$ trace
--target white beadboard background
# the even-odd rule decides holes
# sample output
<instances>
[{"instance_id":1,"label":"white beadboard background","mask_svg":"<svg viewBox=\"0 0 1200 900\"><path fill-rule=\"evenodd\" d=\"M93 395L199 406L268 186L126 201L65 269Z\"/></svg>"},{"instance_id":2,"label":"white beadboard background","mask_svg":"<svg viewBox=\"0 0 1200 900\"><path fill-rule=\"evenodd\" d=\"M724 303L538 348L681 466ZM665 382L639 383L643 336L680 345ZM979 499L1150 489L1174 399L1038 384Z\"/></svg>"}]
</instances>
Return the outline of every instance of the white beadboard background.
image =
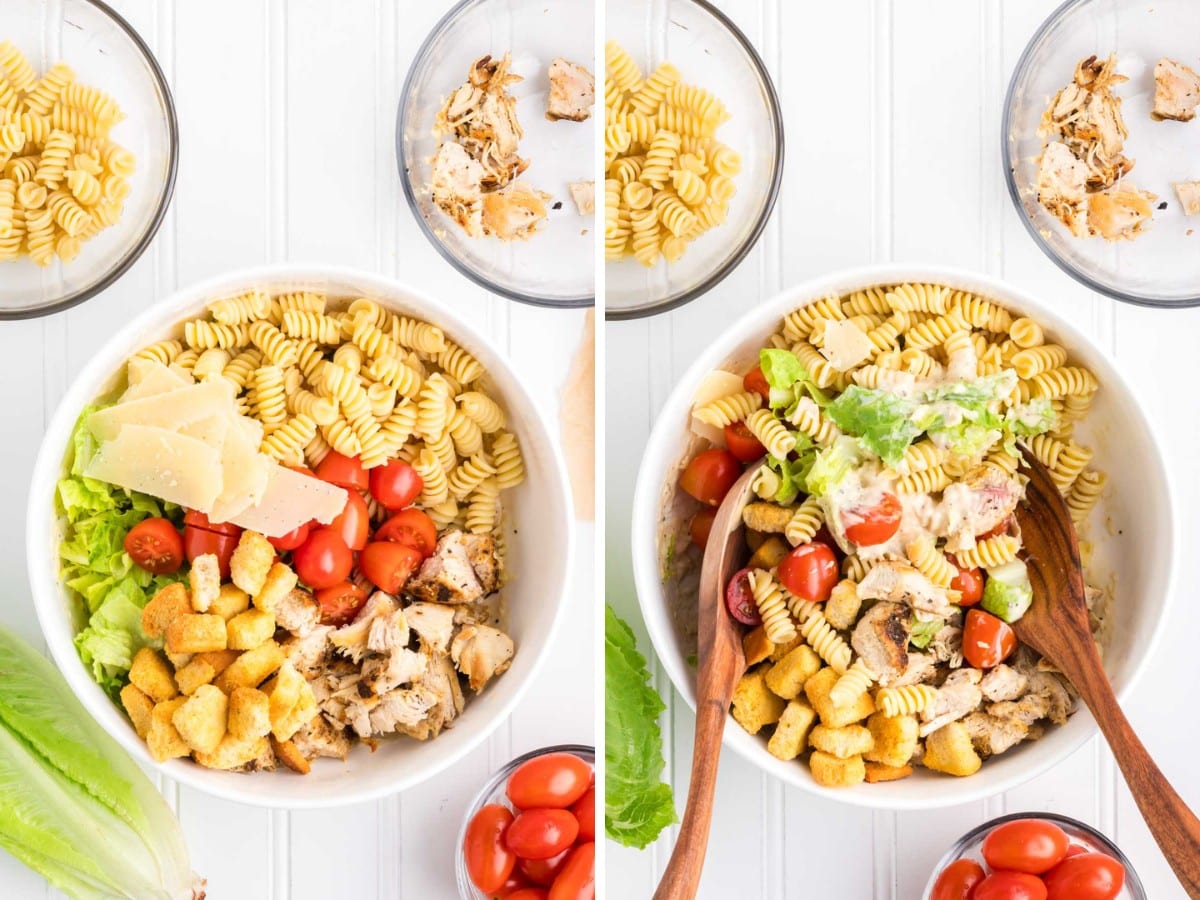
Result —
<instances>
[{"instance_id":1,"label":"white beadboard background","mask_svg":"<svg viewBox=\"0 0 1200 900\"><path fill-rule=\"evenodd\" d=\"M606 569L608 598L646 638L638 618L629 560L628 525L635 476L648 432L670 390L696 353L758 299L832 269L895 260L952 264L1001 276L1050 300L1121 360L1166 445L1182 525L1179 588L1167 637L1126 708L1133 723L1187 802L1200 809L1200 774L1194 757L1200 724L1183 703L1196 679L1195 642L1200 616L1191 588L1200 578L1200 517L1194 505L1200 486L1193 460L1200 435L1194 391L1200 311L1152 311L1120 305L1080 287L1045 259L1024 231L1006 194L999 151L1002 106L1007 80L1025 43L1057 3L1046 0L853 0L800 3L789 0L716 0L759 49L782 97L788 146L781 197L760 244L724 283L687 307L656 318L608 326L608 369ZM701 897L916 900L936 860L957 836L989 817L1022 810L1052 810L1088 821L1116 839L1131 858L1154 900L1183 898L1104 745L1096 741L1038 779L984 802L931 812L895 814L856 809L783 787L731 753L724 754ZM673 831L643 853L608 845L608 896L623 899L649 896L672 847ZM693 714L657 668L654 682L668 703L663 720L669 776L682 809L692 748Z\"/></svg>"},{"instance_id":2,"label":"white beadboard background","mask_svg":"<svg viewBox=\"0 0 1200 900\"><path fill-rule=\"evenodd\" d=\"M45 424L68 382L103 340L132 315L177 289L234 268L280 261L342 264L397 277L470 317L507 351L556 433L559 392L583 327L583 312L534 309L491 296L454 272L422 237L403 200L394 155L395 116L401 85L416 48L451 3L381 0L108 0L144 37L157 56L175 93L182 143L178 184L171 210L152 248L115 287L73 311L37 321L0 323L0 395L5 414L0 431L0 620L42 647L25 573L23 526L29 476ZM556 742L594 742L594 528L580 526L565 624L537 682L509 721L462 763L422 786L382 801L321 811L287 813L241 806L163 781L161 786L184 826L196 872L207 875L211 900L391 900L398 897L438 900L454 897L453 854L464 808L487 775L519 753ZM24 900L60 896L0 851L0 897Z\"/></svg>"}]
</instances>

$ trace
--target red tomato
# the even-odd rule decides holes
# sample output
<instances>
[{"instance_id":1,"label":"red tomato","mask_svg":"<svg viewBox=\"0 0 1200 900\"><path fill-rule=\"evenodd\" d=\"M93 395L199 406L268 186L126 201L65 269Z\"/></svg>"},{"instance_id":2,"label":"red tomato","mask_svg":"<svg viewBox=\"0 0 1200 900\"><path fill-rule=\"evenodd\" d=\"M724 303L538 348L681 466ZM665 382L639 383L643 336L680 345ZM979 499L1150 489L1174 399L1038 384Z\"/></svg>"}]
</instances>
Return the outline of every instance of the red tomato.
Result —
<instances>
[{"instance_id":1,"label":"red tomato","mask_svg":"<svg viewBox=\"0 0 1200 900\"><path fill-rule=\"evenodd\" d=\"M1114 900L1121 892L1125 878L1124 868L1119 862L1102 853L1086 852L1065 859L1044 876L1048 900Z\"/></svg>"},{"instance_id":2,"label":"red tomato","mask_svg":"<svg viewBox=\"0 0 1200 900\"><path fill-rule=\"evenodd\" d=\"M548 887L552 884L566 862L570 852L569 848L554 856L544 860L518 859L517 867L521 874L536 885Z\"/></svg>"},{"instance_id":3,"label":"red tomato","mask_svg":"<svg viewBox=\"0 0 1200 900\"><path fill-rule=\"evenodd\" d=\"M738 421L725 426L724 433L727 449L741 462L750 462L758 459L765 455L766 451L764 446L750 431L744 422Z\"/></svg>"},{"instance_id":4,"label":"red tomato","mask_svg":"<svg viewBox=\"0 0 1200 900\"><path fill-rule=\"evenodd\" d=\"M573 850L566 864L549 891L548 900L594 900L595 894L594 872L595 862L595 846L593 841L581 844Z\"/></svg>"},{"instance_id":5,"label":"red tomato","mask_svg":"<svg viewBox=\"0 0 1200 900\"><path fill-rule=\"evenodd\" d=\"M437 528L432 519L423 511L415 509L404 509L389 518L374 534L374 541L389 541L399 543L417 550L423 559L433 554L437 541Z\"/></svg>"},{"instance_id":6,"label":"red tomato","mask_svg":"<svg viewBox=\"0 0 1200 900\"><path fill-rule=\"evenodd\" d=\"M765 400L769 399L770 387L760 366L756 366L744 376L743 385L745 390L757 393Z\"/></svg>"},{"instance_id":7,"label":"red tomato","mask_svg":"<svg viewBox=\"0 0 1200 900\"><path fill-rule=\"evenodd\" d=\"M1003 520L996 526L985 533L976 536L976 540L984 540L1004 534L1008 533L1012 520L1011 514Z\"/></svg>"},{"instance_id":8,"label":"red tomato","mask_svg":"<svg viewBox=\"0 0 1200 900\"><path fill-rule=\"evenodd\" d=\"M338 584L315 591L315 598L321 610L321 624L340 626L352 620L365 603L367 595L363 589L349 581L344 581Z\"/></svg>"},{"instance_id":9,"label":"red tomato","mask_svg":"<svg viewBox=\"0 0 1200 900\"><path fill-rule=\"evenodd\" d=\"M331 587L347 579L355 565L353 555L340 534L328 528L319 528L312 531L306 541L293 552L293 565L300 580L314 590Z\"/></svg>"},{"instance_id":10,"label":"red tomato","mask_svg":"<svg viewBox=\"0 0 1200 900\"><path fill-rule=\"evenodd\" d=\"M840 577L836 556L828 545L814 541L795 548L780 563L777 570L777 578L786 589L799 598L816 602L826 601Z\"/></svg>"},{"instance_id":11,"label":"red tomato","mask_svg":"<svg viewBox=\"0 0 1200 900\"><path fill-rule=\"evenodd\" d=\"M340 534L349 548L355 551L362 550L368 539L370 528L370 513L366 502L356 490L348 490L346 503L342 512L326 527Z\"/></svg>"},{"instance_id":12,"label":"red tomato","mask_svg":"<svg viewBox=\"0 0 1200 900\"><path fill-rule=\"evenodd\" d=\"M735 573L727 586L725 595L726 605L731 616L737 621L745 625L753 627L762 624L762 619L750 587L749 578L749 569L745 568Z\"/></svg>"},{"instance_id":13,"label":"red tomato","mask_svg":"<svg viewBox=\"0 0 1200 900\"><path fill-rule=\"evenodd\" d=\"M374 585L389 594L397 594L422 561L419 551L402 544L388 541L376 541L366 545L359 557L359 566L364 576Z\"/></svg>"},{"instance_id":14,"label":"red tomato","mask_svg":"<svg viewBox=\"0 0 1200 900\"><path fill-rule=\"evenodd\" d=\"M517 768L509 778L506 789L507 796L517 809L549 808L560 809L568 808L581 798L588 788L591 780L592 769L586 762L571 753L557 752L542 755L527 761Z\"/></svg>"},{"instance_id":15,"label":"red tomato","mask_svg":"<svg viewBox=\"0 0 1200 900\"><path fill-rule=\"evenodd\" d=\"M358 456L348 457L331 450L322 460L317 467L315 474L320 480L354 490L364 490L368 488L369 480L367 470L363 468Z\"/></svg>"},{"instance_id":16,"label":"red tomato","mask_svg":"<svg viewBox=\"0 0 1200 900\"><path fill-rule=\"evenodd\" d=\"M594 840L596 819L595 814L595 789L593 783L584 794L571 808L579 824L579 837L588 840Z\"/></svg>"},{"instance_id":17,"label":"red tomato","mask_svg":"<svg viewBox=\"0 0 1200 900\"><path fill-rule=\"evenodd\" d=\"M546 891L541 888L525 887L512 893L496 896L507 898L507 900L547 900L548 895Z\"/></svg>"},{"instance_id":18,"label":"red tomato","mask_svg":"<svg viewBox=\"0 0 1200 900\"><path fill-rule=\"evenodd\" d=\"M847 539L859 546L872 546L888 541L899 529L903 511L899 499L891 493L884 493L877 506L848 510L842 515L842 522Z\"/></svg>"},{"instance_id":19,"label":"red tomato","mask_svg":"<svg viewBox=\"0 0 1200 900\"><path fill-rule=\"evenodd\" d=\"M295 529L279 537L268 538L269 543L277 550L282 552L295 549L305 542L309 534L311 523L305 523Z\"/></svg>"},{"instance_id":20,"label":"red tomato","mask_svg":"<svg viewBox=\"0 0 1200 900\"><path fill-rule=\"evenodd\" d=\"M1047 900L1047 890L1041 879L1034 875L1019 872L1001 871L991 874L981 882L970 896L971 900Z\"/></svg>"},{"instance_id":21,"label":"red tomato","mask_svg":"<svg viewBox=\"0 0 1200 900\"><path fill-rule=\"evenodd\" d=\"M986 837L982 845L982 853L989 866L998 870L1009 870L1034 874L1041 874L1051 869L1064 858L1070 843L1068 835L1058 826L1052 822L1036 819L1020 819L1007 822L994 828Z\"/></svg>"},{"instance_id":22,"label":"red tomato","mask_svg":"<svg viewBox=\"0 0 1200 900\"><path fill-rule=\"evenodd\" d=\"M1087 848L1076 844L1070 844L1064 858L1069 858L1073 856L1084 854L1090 852Z\"/></svg>"},{"instance_id":23,"label":"red tomato","mask_svg":"<svg viewBox=\"0 0 1200 900\"><path fill-rule=\"evenodd\" d=\"M700 502L713 507L717 507L733 485L742 474L741 464L733 454L726 450L714 448L700 452L686 467L680 479L681 488Z\"/></svg>"},{"instance_id":24,"label":"red tomato","mask_svg":"<svg viewBox=\"0 0 1200 900\"><path fill-rule=\"evenodd\" d=\"M509 827L505 835L506 846L519 857L526 859L548 859L571 847L578 834L578 823L570 812L564 809L529 809L519 813Z\"/></svg>"},{"instance_id":25,"label":"red tomato","mask_svg":"<svg viewBox=\"0 0 1200 900\"><path fill-rule=\"evenodd\" d=\"M414 502L423 490L423 480L412 465L402 460L392 460L384 465L373 468L370 472L369 481L371 495L382 505L389 510L397 510L405 508Z\"/></svg>"},{"instance_id":26,"label":"red tomato","mask_svg":"<svg viewBox=\"0 0 1200 900\"><path fill-rule=\"evenodd\" d=\"M959 566L952 556L946 555L947 560L956 568L958 574L952 579L951 589L961 592L961 598L958 605L965 607L976 605L982 598L984 587L984 577L981 569L977 568L964 569Z\"/></svg>"},{"instance_id":27,"label":"red tomato","mask_svg":"<svg viewBox=\"0 0 1200 900\"><path fill-rule=\"evenodd\" d=\"M510 898L517 894L519 899L519 892L534 889L529 882L518 870L515 869L501 887L489 893L489 899L494 898Z\"/></svg>"},{"instance_id":28,"label":"red tomato","mask_svg":"<svg viewBox=\"0 0 1200 900\"><path fill-rule=\"evenodd\" d=\"M291 464L285 464L286 467L292 470L310 477L317 478L316 472L306 466Z\"/></svg>"},{"instance_id":29,"label":"red tomato","mask_svg":"<svg viewBox=\"0 0 1200 900\"><path fill-rule=\"evenodd\" d=\"M200 556L211 553L217 556L221 579L227 579L230 574L230 561L239 541L239 534L220 533L191 525L185 525L183 538L186 555L190 563Z\"/></svg>"},{"instance_id":30,"label":"red tomato","mask_svg":"<svg viewBox=\"0 0 1200 900\"><path fill-rule=\"evenodd\" d=\"M985 877L985 871L976 861L968 859L960 859L950 864L940 873L930 896L930 900L971 900L973 890Z\"/></svg>"},{"instance_id":31,"label":"red tomato","mask_svg":"<svg viewBox=\"0 0 1200 900\"><path fill-rule=\"evenodd\" d=\"M971 665L977 668L990 668L1000 664L1016 649L1017 642L1015 634L1010 626L998 618L980 609L970 609L966 617L962 642L962 650L965 657Z\"/></svg>"},{"instance_id":32,"label":"red tomato","mask_svg":"<svg viewBox=\"0 0 1200 900\"><path fill-rule=\"evenodd\" d=\"M173 524L165 518L156 517L142 520L128 532L123 543L125 551L138 566L155 575L175 573L183 563L185 551L183 538Z\"/></svg>"},{"instance_id":33,"label":"red tomato","mask_svg":"<svg viewBox=\"0 0 1200 900\"><path fill-rule=\"evenodd\" d=\"M712 508L703 508L693 516L689 528L692 543L702 551L706 547L713 523L715 519L716 510Z\"/></svg>"},{"instance_id":34,"label":"red tomato","mask_svg":"<svg viewBox=\"0 0 1200 900\"><path fill-rule=\"evenodd\" d=\"M238 526L231 523L211 523L206 514L195 510L188 510L185 515L184 522L185 526L191 526L218 533L240 536L242 529Z\"/></svg>"},{"instance_id":35,"label":"red tomato","mask_svg":"<svg viewBox=\"0 0 1200 900\"><path fill-rule=\"evenodd\" d=\"M463 850L469 876L476 887L481 891L488 894L501 888L509 878L516 863L516 856L506 847L505 836L514 819L512 812L500 804L490 804L483 807L477 812L468 825L464 839Z\"/></svg>"}]
</instances>

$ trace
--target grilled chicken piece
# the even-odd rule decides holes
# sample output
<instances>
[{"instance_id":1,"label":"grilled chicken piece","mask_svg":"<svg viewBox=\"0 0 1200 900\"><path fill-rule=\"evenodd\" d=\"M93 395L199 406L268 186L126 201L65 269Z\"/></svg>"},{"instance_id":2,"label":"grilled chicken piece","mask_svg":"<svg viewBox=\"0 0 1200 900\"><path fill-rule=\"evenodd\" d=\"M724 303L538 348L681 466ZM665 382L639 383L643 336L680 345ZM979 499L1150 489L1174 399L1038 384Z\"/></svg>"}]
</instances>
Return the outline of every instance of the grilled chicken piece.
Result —
<instances>
[{"instance_id":1,"label":"grilled chicken piece","mask_svg":"<svg viewBox=\"0 0 1200 900\"><path fill-rule=\"evenodd\" d=\"M1048 144L1044 149L1040 160L1038 174L1038 200L1044 208L1067 226L1073 234L1080 237L1087 236L1086 186L1088 177L1088 167L1076 158L1066 145L1057 141Z\"/></svg>"},{"instance_id":2,"label":"grilled chicken piece","mask_svg":"<svg viewBox=\"0 0 1200 900\"><path fill-rule=\"evenodd\" d=\"M977 708L983 699L979 685L983 674L978 669L966 668L953 671L943 683L933 704L921 713L922 723L919 728L919 736L925 737L947 724L962 718Z\"/></svg>"},{"instance_id":3,"label":"grilled chicken piece","mask_svg":"<svg viewBox=\"0 0 1200 900\"><path fill-rule=\"evenodd\" d=\"M482 216L483 212L482 183L487 174L482 165L470 156L462 146L453 142L446 142L441 145L433 162L431 184L433 202L463 228L470 237L479 237L483 236Z\"/></svg>"},{"instance_id":4,"label":"grilled chicken piece","mask_svg":"<svg viewBox=\"0 0 1200 900\"><path fill-rule=\"evenodd\" d=\"M991 702L1008 701L1015 700L1026 691L1028 683L1026 677L1017 670L1007 665L1000 664L988 672L983 678L980 685L984 698Z\"/></svg>"},{"instance_id":5,"label":"grilled chicken piece","mask_svg":"<svg viewBox=\"0 0 1200 900\"><path fill-rule=\"evenodd\" d=\"M471 561L465 535L460 531L452 530L445 533L439 540L434 553L422 565L417 574L410 579L406 587L406 592L419 600L441 603L468 603L478 599L485 594Z\"/></svg>"},{"instance_id":6,"label":"grilled chicken piece","mask_svg":"<svg viewBox=\"0 0 1200 900\"><path fill-rule=\"evenodd\" d=\"M426 672L419 685L422 689L437 699L430 715L430 725L436 732L453 722L462 712L465 706L465 700L457 673L449 657L441 653L430 657Z\"/></svg>"},{"instance_id":7,"label":"grilled chicken piece","mask_svg":"<svg viewBox=\"0 0 1200 900\"><path fill-rule=\"evenodd\" d=\"M1177 183L1173 185L1183 209L1185 215L1191 216L1200 215L1200 181Z\"/></svg>"},{"instance_id":8,"label":"grilled chicken piece","mask_svg":"<svg viewBox=\"0 0 1200 900\"><path fill-rule=\"evenodd\" d=\"M1057 725L1065 724L1074 707L1074 701L1070 692L1061 678L1051 672L1036 670L1024 672L1028 680L1028 692L1026 696L1036 696L1046 700L1046 716L1053 723Z\"/></svg>"},{"instance_id":9,"label":"grilled chicken piece","mask_svg":"<svg viewBox=\"0 0 1200 900\"><path fill-rule=\"evenodd\" d=\"M500 588L501 564L496 551L496 540L492 534L474 534L466 533L464 537L467 555L473 570L485 594L490 594Z\"/></svg>"},{"instance_id":10,"label":"grilled chicken piece","mask_svg":"<svg viewBox=\"0 0 1200 900\"><path fill-rule=\"evenodd\" d=\"M1089 172L1087 183L1092 190L1108 188L1133 167L1133 162L1122 154L1127 131L1121 113L1121 100L1112 93L1113 87L1128 80L1115 72L1117 60L1114 53L1101 63L1094 55L1083 60L1077 65L1073 83L1060 90L1044 114L1040 133L1059 137L1076 158L1084 162Z\"/></svg>"},{"instance_id":11,"label":"grilled chicken piece","mask_svg":"<svg viewBox=\"0 0 1200 900\"><path fill-rule=\"evenodd\" d=\"M484 625L467 625L461 628L451 644L451 657L459 672L467 676L472 690L478 693L492 677L505 671L510 666L514 653L514 644L511 638L497 629Z\"/></svg>"},{"instance_id":12,"label":"grilled chicken piece","mask_svg":"<svg viewBox=\"0 0 1200 900\"><path fill-rule=\"evenodd\" d=\"M594 214L595 208L595 181L583 181L581 182L572 182L568 184L568 190L581 216L590 216Z\"/></svg>"},{"instance_id":13,"label":"grilled chicken piece","mask_svg":"<svg viewBox=\"0 0 1200 900\"><path fill-rule=\"evenodd\" d=\"M957 599L957 593L952 597L950 592L934 584L918 570L907 563L886 559L872 568L858 586L859 596L865 600L872 599L886 600L895 603L904 603L918 610L940 618L947 618L954 613L953 599Z\"/></svg>"},{"instance_id":14,"label":"grilled chicken piece","mask_svg":"<svg viewBox=\"0 0 1200 900\"><path fill-rule=\"evenodd\" d=\"M887 686L896 687L919 684L929 681L937 673L937 661L932 654L908 651L908 664L901 673L889 681Z\"/></svg>"},{"instance_id":15,"label":"grilled chicken piece","mask_svg":"<svg viewBox=\"0 0 1200 900\"><path fill-rule=\"evenodd\" d=\"M929 645L928 650L935 660L942 662L947 662L954 666L960 665L962 660L962 627L948 625L938 631Z\"/></svg>"},{"instance_id":16,"label":"grilled chicken piece","mask_svg":"<svg viewBox=\"0 0 1200 900\"><path fill-rule=\"evenodd\" d=\"M506 241L528 239L547 215L546 201L551 199L549 194L535 190L523 182L516 181L499 190L483 195L482 224L484 233Z\"/></svg>"},{"instance_id":17,"label":"grilled chicken piece","mask_svg":"<svg viewBox=\"0 0 1200 900\"><path fill-rule=\"evenodd\" d=\"M296 635L303 636L308 635L320 622L320 608L309 591L297 588L292 590L276 604L275 613L276 625Z\"/></svg>"},{"instance_id":18,"label":"grilled chicken piece","mask_svg":"<svg viewBox=\"0 0 1200 900\"><path fill-rule=\"evenodd\" d=\"M1012 719L999 718L982 711L969 713L962 721L970 736L976 752L984 759L1001 753L1027 739L1033 739L1041 736L1042 730L1040 726L1031 726Z\"/></svg>"},{"instance_id":19,"label":"grilled chicken piece","mask_svg":"<svg viewBox=\"0 0 1200 900\"><path fill-rule=\"evenodd\" d=\"M911 611L904 605L894 602L880 602L871 607L859 620L852 634L851 643L854 650L876 675L880 684L885 685L904 674L909 664L907 647L911 631Z\"/></svg>"},{"instance_id":20,"label":"grilled chicken piece","mask_svg":"<svg viewBox=\"0 0 1200 900\"><path fill-rule=\"evenodd\" d=\"M1131 186L1108 192L1089 195L1088 210L1088 224L1091 231L1110 241L1132 239L1138 235L1152 218L1152 204L1157 198L1154 194L1136 189Z\"/></svg>"},{"instance_id":21,"label":"grilled chicken piece","mask_svg":"<svg viewBox=\"0 0 1200 900\"><path fill-rule=\"evenodd\" d=\"M521 81L521 77L510 73L511 57L507 53L500 61L488 56L481 57L472 64L467 81L452 94L436 117L434 132L438 136L453 135L468 154L480 164L485 172L480 185L485 192L504 187L528 167L528 162L517 155L518 145L523 133L516 114L516 101L507 90L508 85Z\"/></svg>"},{"instance_id":22,"label":"grilled chicken piece","mask_svg":"<svg viewBox=\"0 0 1200 900\"><path fill-rule=\"evenodd\" d=\"M438 697L431 692L420 688L393 690L378 698L367 713L369 726L367 734L359 736L382 735L399 731L423 741L437 732L430 728L427 720L430 712L438 703Z\"/></svg>"},{"instance_id":23,"label":"grilled chicken piece","mask_svg":"<svg viewBox=\"0 0 1200 900\"><path fill-rule=\"evenodd\" d=\"M423 654L401 647L385 654L373 655L367 658L362 665L362 682L373 693L377 695L385 694L404 684L410 684L420 679L424 675L427 665L427 657Z\"/></svg>"},{"instance_id":24,"label":"grilled chicken piece","mask_svg":"<svg viewBox=\"0 0 1200 900\"><path fill-rule=\"evenodd\" d=\"M346 760L351 747L350 741L343 729L332 725L324 715L318 715L298 730L291 739L303 756L310 760L320 757L328 757Z\"/></svg>"},{"instance_id":25,"label":"grilled chicken piece","mask_svg":"<svg viewBox=\"0 0 1200 900\"><path fill-rule=\"evenodd\" d=\"M1196 116L1195 108L1200 105L1200 75L1187 66L1165 57L1157 62L1154 69L1155 87L1154 104L1151 116L1157 120L1169 119L1180 121L1189 121Z\"/></svg>"},{"instance_id":26,"label":"grilled chicken piece","mask_svg":"<svg viewBox=\"0 0 1200 900\"><path fill-rule=\"evenodd\" d=\"M451 639L454 631L456 608L439 604L421 602L411 604L404 609L406 619L411 630L420 637L422 646L427 652L448 653Z\"/></svg>"},{"instance_id":27,"label":"grilled chicken piece","mask_svg":"<svg viewBox=\"0 0 1200 900\"><path fill-rule=\"evenodd\" d=\"M308 679L324 670L330 651L329 636L334 630L331 626L319 625L304 635L296 635L281 642L281 646L288 659L301 675Z\"/></svg>"},{"instance_id":28,"label":"grilled chicken piece","mask_svg":"<svg viewBox=\"0 0 1200 900\"><path fill-rule=\"evenodd\" d=\"M361 662L367 651L376 649L369 643L374 640L376 645L386 650L393 646L402 646L407 643L408 631L403 612L399 607L395 598L381 591L376 591L368 599L353 621L333 631L329 637L330 643L340 652L356 662Z\"/></svg>"},{"instance_id":29,"label":"grilled chicken piece","mask_svg":"<svg viewBox=\"0 0 1200 900\"><path fill-rule=\"evenodd\" d=\"M546 118L552 120L566 119L578 122L586 121L591 115L591 109L595 102L594 77L587 69L580 65L559 57L551 62L548 71L550 89L547 100Z\"/></svg>"},{"instance_id":30,"label":"grilled chicken piece","mask_svg":"<svg viewBox=\"0 0 1200 900\"><path fill-rule=\"evenodd\" d=\"M973 545L973 536L990 532L1007 519L1017 507L1022 493L1020 485L1011 478L992 466L979 466L966 474L962 481L951 484L943 493L942 509L948 512L946 535L951 537L970 536Z\"/></svg>"}]
</instances>

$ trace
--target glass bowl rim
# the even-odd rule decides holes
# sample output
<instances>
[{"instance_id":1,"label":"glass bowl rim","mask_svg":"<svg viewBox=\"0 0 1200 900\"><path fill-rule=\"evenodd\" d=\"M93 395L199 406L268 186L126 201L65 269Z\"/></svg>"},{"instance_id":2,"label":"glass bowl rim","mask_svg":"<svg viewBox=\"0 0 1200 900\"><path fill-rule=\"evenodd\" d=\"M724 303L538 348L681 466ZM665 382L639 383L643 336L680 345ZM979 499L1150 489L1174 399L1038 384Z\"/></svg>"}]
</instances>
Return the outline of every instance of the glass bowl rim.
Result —
<instances>
[{"instance_id":1,"label":"glass bowl rim","mask_svg":"<svg viewBox=\"0 0 1200 900\"><path fill-rule=\"evenodd\" d=\"M1031 66L1033 52L1050 30L1075 9L1088 5L1094 0L1064 0L1040 25L1025 46L1014 68L1006 90L1000 136L1002 161L1006 187L1020 221L1039 249L1061 270L1086 287L1118 301L1148 308L1183 309L1200 306L1200 292L1182 299L1173 300L1143 295L1104 284L1086 273L1055 252L1040 234L1022 201L1015 179L1015 161L1012 154L1009 138L1012 126L1013 110L1017 85L1027 74Z\"/></svg>"},{"instance_id":2,"label":"glass bowl rim","mask_svg":"<svg viewBox=\"0 0 1200 900\"><path fill-rule=\"evenodd\" d=\"M476 284L500 296L534 306L565 309L595 306L596 293L593 285L592 292L565 298L557 298L528 291L524 292L503 286L493 281L458 257L440 240L420 209L408 173L412 162L405 150L404 126L409 110L409 97L416 75L430 62L433 43L445 33L468 8L480 6L492 0L460 0L435 24L414 55L401 90L395 126L395 151L402 190L408 206L421 231L441 257L457 271Z\"/></svg>"},{"instance_id":3,"label":"glass bowl rim","mask_svg":"<svg viewBox=\"0 0 1200 900\"><path fill-rule=\"evenodd\" d=\"M707 0L681 0L702 9L725 28L746 53L766 94L770 123L775 140L775 150L769 187L751 231L733 254L720 266L694 287L647 305L622 309L605 308L606 321L626 321L657 315L690 303L716 286L737 268L758 242L772 213L780 192L785 161L785 130L777 88L761 56L742 30Z\"/></svg>"},{"instance_id":4,"label":"glass bowl rim","mask_svg":"<svg viewBox=\"0 0 1200 900\"><path fill-rule=\"evenodd\" d=\"M17 321L43 317L70 309L98 295L116 283L141 257L156 237L172 200L178 173L179 127L173 94L157 59L137 30L132 27L127 20L102 0L82 0L108 18L129 38L149 69L163 103L167 123L168 139L167 149L168 169L155 210L142 237L114 266L105 270L100 278L74 292L45 305L15 310L0 309L0 321Z\"/></svg>"}]
</instances>

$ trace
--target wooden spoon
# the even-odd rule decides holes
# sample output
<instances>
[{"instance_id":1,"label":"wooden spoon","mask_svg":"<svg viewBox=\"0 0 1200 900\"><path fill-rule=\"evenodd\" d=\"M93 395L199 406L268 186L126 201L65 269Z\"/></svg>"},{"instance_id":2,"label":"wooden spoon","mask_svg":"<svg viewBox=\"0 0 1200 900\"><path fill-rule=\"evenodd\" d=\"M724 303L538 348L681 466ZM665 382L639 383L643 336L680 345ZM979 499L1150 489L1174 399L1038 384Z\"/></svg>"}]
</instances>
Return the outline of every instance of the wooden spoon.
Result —
<instances>
[{"instance_id":1,"label":"wooden spoon","mask_svg":"<svg viewBox=\"0 0 1200 900\"><path fill-rule=\"evenodd\" d=\"M724 598L726 584L743 563L747 550L743 533L742 513L750 494L756 469L752 466L732 487L718 509L704 553L698 596L698 665L695 739L688 796L676 844L654 896L655 900L689 900L696 897L708 841L721 741L733 692L746 667L741 629L728 612Z\"/></svg>"},{"instance_id":2,"label":"wooden spoon","mask_svg":"<svg viewBox=\"0 0 1200 900\"><path fill-rule=\"evenodd\" d=\"M1090 627L1076 534L1065 503L1045 467L1025 451L1030 478L1025 501L1015 512L1024 543L1034 600L1029 610L1014 626L1018 638L1046 658L1070 679L1091 711L1107 741L1150 830L1189 897L1200 900L1200 824L1158 768L1122 713L1103 668Z\"/></svg>"}]
</instances>

